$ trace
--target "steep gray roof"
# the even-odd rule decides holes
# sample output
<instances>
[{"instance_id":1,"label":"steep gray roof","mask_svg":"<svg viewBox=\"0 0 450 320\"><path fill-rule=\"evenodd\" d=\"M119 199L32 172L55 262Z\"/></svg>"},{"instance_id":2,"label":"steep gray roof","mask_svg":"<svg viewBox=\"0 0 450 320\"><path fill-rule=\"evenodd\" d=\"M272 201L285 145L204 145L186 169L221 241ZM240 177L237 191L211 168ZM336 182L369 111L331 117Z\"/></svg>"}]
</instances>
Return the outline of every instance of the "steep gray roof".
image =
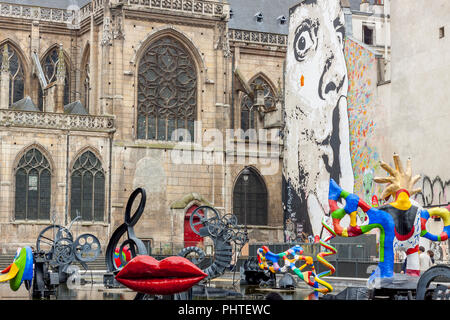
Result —
<instances>
[{"instance_id":1,"label":"steep gray roof","mask_svg":"<svg viewBox=\"0 0 450 320\"><path fill-rule=\"evenodd\" d=\"M17 101L11 105L11 109L13 110L30 111L40 111L35 105L29 96L27 96L22 99L18 101Z\"/></svg>"},{"instance_id":2,"label":"steep gray roof","mask_svg":"<svg viewBox=\"0 0 450 320\"><path fill-rule=\"evenodd\" d=\"M350 9L353 11L358 11L360 10L360 6L361 0L349 0L350 4ZM375 3L375 0L369 0L369 2L371 5Z\"/></svg>"},{"instance_id":3,"label":"steep gray roof","mask_svg":"<svg viewBox=\"0 0 450 320\"><path fill-rule=\"evenodd\" d=\"M297 4L300 0L228 0L228 2L232 11L232 16L229 22L229 28L280 34L288 34L289 8ZM257 22L256 14L261 13L263 18L261 22ZM285 24L280 24L280 17L284 16L287 19Z\"/></svg>"},{"instance_id":4,"label":"steep gray roof","mask_svg":"<svg viewBox=\"0 0 450 320\"><path fill-rule=\"evenodd\" d=\"M74 114L87 115L88 113L82 104L78 99L77 101L70 103L64 106L64 113L69 114Z\"/></svg>"},{"instance_id":5,"label":"steep gray roof","mask_svg":"<svg viewBox=\"0 0 450 320\"><path fill-rule=\"evenodd\" d=\"M80 7L80 8L92 1L90 0L0 0L0 3L5 3L22 5L31 6L35 6L51 8L63 9L67 9L69 6L74 5Z\"/></svg>"}]
</instances>

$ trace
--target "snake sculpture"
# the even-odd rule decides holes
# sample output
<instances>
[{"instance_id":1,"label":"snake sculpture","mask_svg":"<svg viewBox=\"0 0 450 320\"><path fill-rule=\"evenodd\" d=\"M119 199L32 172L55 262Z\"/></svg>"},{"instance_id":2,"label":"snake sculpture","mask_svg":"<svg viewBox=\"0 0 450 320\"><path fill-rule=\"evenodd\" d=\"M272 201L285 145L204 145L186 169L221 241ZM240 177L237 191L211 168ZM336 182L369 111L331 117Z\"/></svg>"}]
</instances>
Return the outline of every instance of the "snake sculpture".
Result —
<instances>
[{"instance_id":1,"label":"snake sculpture","mask_svg":"<svg viewBox=\"0 0 450 320\"><path fill-rule=\"evenodd\" d=\"M190 217L190 225L194 233L203 237L208 236L213 240L214 245L214 249L213 263L202 270L208 275L204 280L210 280L220 276L231 266L233 252L232 247L233 242L237 247L235 252L240 252L241 248L248 240L247 232L239 230L237 225L238 221L235 215L226 215L221 218L218 212L215 208L208 206L200 206L193 211ZM177 255L187 257L193 253L197 256L193 261L196 265L200 265L205 257L205 253L201 248L194 246L183 248Z\"/></svg>"}]
</instances>

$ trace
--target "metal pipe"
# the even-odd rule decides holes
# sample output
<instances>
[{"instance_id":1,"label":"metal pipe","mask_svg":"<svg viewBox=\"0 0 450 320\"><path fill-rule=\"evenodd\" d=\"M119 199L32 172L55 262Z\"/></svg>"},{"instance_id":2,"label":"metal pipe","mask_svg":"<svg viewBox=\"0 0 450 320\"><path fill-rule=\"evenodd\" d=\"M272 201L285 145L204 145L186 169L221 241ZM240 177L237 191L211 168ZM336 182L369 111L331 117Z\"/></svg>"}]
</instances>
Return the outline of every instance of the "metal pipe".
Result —
<instances>
[{"instance_id":1,"label":"metal pipe","mask_svg":"<svg viewBox=\"0 0 450 320\"><path fill-rule=\"evenodd\" d=\"M63 224L67 225L68 221L68 191L69 185L68 187L69 173L69 149L70 135L70 131L67 131L66 138L66 174L65 199L65 220L64 218L65 223Z\"/></svg>"}]
</instances>

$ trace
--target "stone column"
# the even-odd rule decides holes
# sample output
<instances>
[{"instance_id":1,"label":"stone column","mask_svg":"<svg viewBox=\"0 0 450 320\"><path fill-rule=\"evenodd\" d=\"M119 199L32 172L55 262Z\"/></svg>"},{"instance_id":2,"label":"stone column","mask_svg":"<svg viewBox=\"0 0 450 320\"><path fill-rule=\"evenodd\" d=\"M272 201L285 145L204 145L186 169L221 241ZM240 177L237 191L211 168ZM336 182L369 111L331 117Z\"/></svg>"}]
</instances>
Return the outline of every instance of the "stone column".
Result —
<instances>
[{"instance_id":1,"label":"stone column","mask_svg":"<svg viewBox=\"0 0 450 320\"><path fill-rule=\"evenodd\" d=\"M8 46L6 43L3 48L2 57L2 63L0 73L0 108L3 109L8 109L9 107L10 84L9 61L9 57Z\"/></svg>"},{"instance_id":2,"label":"stone column","mask_svg":"<svg viewBox=\"0 0 450 320\"><path fill-rule=\"evenodd\" d=\"M58 61L56 79L57 77L56 84L57 87L56 92L56 99L55 112L59 113L63 113L64 111L64 89L66 73L66 69L65 64L63 51L62 44L60 44Z\"/></svg>"}]
</instances>

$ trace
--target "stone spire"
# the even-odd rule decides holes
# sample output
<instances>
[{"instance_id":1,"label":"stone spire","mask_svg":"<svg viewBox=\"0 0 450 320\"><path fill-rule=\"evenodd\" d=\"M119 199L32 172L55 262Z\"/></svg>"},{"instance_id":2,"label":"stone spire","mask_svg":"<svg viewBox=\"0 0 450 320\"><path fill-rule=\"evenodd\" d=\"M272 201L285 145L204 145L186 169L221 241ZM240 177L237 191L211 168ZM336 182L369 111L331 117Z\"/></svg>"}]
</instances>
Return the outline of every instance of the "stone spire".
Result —
<instances>
[{"instance_id":1,"label":"stone spire","mask_svg":"<svg viewBox=\"0 0 450 320\"><path fill-rule=\"evenodd\" d=\"M60 44L58 56L58 61L56 77L56 96L55 111L59 113L63 113L64 111L64 89L66 73L66 70L64 58L63 48L62 44Z\"/></svg>"},{"instance_id":2,"label":"stone spire","mask_svg":"<svg viewBox=\"0 0 450 320\"><path fill-rule=\"evenodd\" d=\"M60 45L58 55L58 61L56 77L58 83L64 84L64 82L66 75L66 70L64 58L63 47L61 43Z\"/></svg>"},{"instance_id":3,"label":"stone spire","mask_svg":"<svg viewBox=\"0 0 450 320\"><path fill-rule=\"evenodd\" d=\"M2 63L0 73L0 108L5 109L9 108L10 85L9 60L9 53L8 46L6 43L3 48L2 57Z\"/></svg>"}]
</instances>

